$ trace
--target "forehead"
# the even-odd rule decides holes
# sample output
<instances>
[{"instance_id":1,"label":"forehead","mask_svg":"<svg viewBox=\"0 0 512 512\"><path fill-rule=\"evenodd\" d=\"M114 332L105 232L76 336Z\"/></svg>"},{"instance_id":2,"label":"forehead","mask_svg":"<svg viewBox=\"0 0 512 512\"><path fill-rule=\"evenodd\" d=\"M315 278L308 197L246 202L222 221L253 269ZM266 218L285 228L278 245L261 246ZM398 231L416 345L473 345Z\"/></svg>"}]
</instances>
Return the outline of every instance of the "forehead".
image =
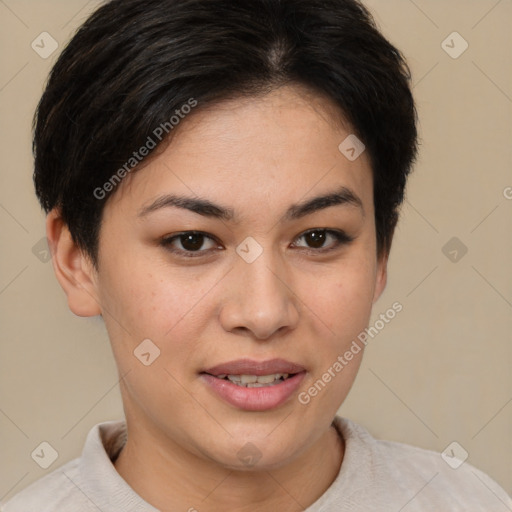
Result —
<instances>
[{"instance_id":1,"label":"forehead","mask_svg":"<svg viewBox=\"0 0 512 512\"><path fill-rule=\"evenodd\" d=\"M351 133L351 129L332 102L305 89L286 86L263 96L235 99L199 108L183 119L167 145L123 180L105 208L114 209L120 207L138 210L152 198L167 192L215 198L225 204L251 205L262 207L262 200L269 208L292 197L296 200L311 192L328 190L345 186L359 196L363 202L372 201L372 181L370 164L365 152L354 161L348 160L340 151L339 146Z\"/></svg>"}]
</instances>

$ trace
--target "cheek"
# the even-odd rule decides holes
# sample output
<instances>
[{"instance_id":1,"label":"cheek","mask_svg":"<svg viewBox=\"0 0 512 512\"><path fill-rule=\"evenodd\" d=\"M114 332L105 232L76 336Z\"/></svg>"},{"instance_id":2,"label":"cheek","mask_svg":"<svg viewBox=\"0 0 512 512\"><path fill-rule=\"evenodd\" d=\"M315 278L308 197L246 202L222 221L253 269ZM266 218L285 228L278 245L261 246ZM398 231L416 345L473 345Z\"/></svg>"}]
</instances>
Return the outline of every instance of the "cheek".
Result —
<instances>
[{"instance_id":1,"label":"cheek","mask_svg":"<svg viewBox=\"0 0 512 512\"><path fill-rule=\"evenodd\" d=\"M310 292L306 295L308 304L316 315L329 327L330 333L329 339L334 339L336 343L356 335L367 326L371 313L373 296L375 284L375 271L370 261L365 261L364 257L353 260L351 264L341 265L308 288Z\"/></svg>"},{"instance_id":2,"label":"cheek","mask_svg":"<svg viewBox=\"0 0 512 512\"><path fill-rule=\"evenodd\" d=\"M363 257L339 267L338 271L317 281L307 299L313 313L310 317L315 324L316 346L322 349L307 352L311 362L311 374L305 383L304 390L299 396L299 402L305 406L304 412L313 417L319 417L324 414L328 417L335 413L350 391L359 369L364 351L364 345L357 339L367 326L370 319L375 276L371 262Z\"/></svg>"},{"instance_id":3,"label":"cheek","mask_svg":"<svg viewBox=\"0 0 512 512\"><path fill-rule=\"evenodd\" d=\"M206 302L202 300L212 286L210 279L200 281L190 272L177 272L170 268L157 264L149 265L145 263L148 259L134 257L123 263L106 266L101 286L101 301L105 313L104 318L113 342L119 344L136 344L147 337L162 345L172 339L184 339L187 329L198 329L207 314L204 310Z\"/></svg>"}]
</instances>

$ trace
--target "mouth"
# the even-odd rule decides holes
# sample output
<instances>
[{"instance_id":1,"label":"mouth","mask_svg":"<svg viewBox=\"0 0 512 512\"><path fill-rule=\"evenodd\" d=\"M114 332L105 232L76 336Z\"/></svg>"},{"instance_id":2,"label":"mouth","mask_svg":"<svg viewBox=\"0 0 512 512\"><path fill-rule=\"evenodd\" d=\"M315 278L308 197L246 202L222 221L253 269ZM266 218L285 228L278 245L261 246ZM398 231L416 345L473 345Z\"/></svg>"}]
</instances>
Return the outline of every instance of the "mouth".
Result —
<instances>
[{"instance_id":1,"label":"mouth","mask_svg":"<svg viewBox=\"0 0 512 512\"><path fill-rule=\"evenodd\" d=\"M242 359L218 365L200 372L202 379L215 394L236 408L252 411L263 411L275 408L285 403L296 390L306 374L306 370L300 365L281 359L276 359L259 362L247 359Z\"/></svg>"},{"instance_id":2,"label":"mouth","mask_svg":"<svg viewBox=\"0 0 512 512\"><path fill-rule=\"evenodd\" d=\"M279 374L284 375L296 374L305 371L304 367L298 364L282 359L274 359L262 361L258 361L245 358L219 364L213 367L204 370L200 373L206 373L218 377L226 378L233 375L238 376L254 376L259 377Z\"/></svg>"},{"instance_id":3,"label":"mouth","mask_svg":"<svg viewBox=\"0 0 512 512\"><path fill-rule=\"evenodd\" d=\"M226 380L238 386L249 388L264 387L274 386L284 381L295 374L281 373L275 373L277 374L261 375L248 375L244 374L240 375L236 375L230 374L231 375L222 374L213 376L219 379Z\"/></svg>"}]
</instances>

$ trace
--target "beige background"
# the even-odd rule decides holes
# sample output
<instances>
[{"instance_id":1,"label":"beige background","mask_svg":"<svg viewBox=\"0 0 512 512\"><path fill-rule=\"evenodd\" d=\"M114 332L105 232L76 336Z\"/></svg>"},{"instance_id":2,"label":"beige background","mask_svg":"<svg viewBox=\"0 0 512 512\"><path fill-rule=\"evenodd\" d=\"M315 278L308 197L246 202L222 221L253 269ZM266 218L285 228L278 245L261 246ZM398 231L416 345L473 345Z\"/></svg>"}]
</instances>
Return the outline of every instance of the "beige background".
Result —
<instances>
[{"instance_id":1,"label":"beige background","mask_svg":"<svg viewBox=\"0 0 512 512\"><path fill-rule=\"evenodd\" d=\"M402 302L404 310L370 342L359 376L340 413L365 425L375 436L441 451L456 439L469 453L469 460L512 493L512 199L512 157L511 0L371 0L367 2L384 34L404 52L413 71L422 142L420 159L410 181L407 199L391 255L388 287L374 310L375 319L396 301ZM50 262L43 263L31 250L45 236L44 219L33 192L29 124L48 72L67 39L99 2L79 0L0 0L0 95L1 143L0 190L1 257L0 278L1 337L0 352L0 499L7 498L61 464L79 455L88 430L96 423L123 416L116 373L105 329L99 319L76 318L68 309L63 292L55 280ZM56 462L45 472L29 456L42 441L47 441L60 453ZM45 61L31 49L31 42L45 30L59 42L59 49ZM470 46L457 60L449 56L440 45L452 31L458 31ZM469 249L466 255L452 263L441 250L454 235Z\"/></svg>"}]
</instances>

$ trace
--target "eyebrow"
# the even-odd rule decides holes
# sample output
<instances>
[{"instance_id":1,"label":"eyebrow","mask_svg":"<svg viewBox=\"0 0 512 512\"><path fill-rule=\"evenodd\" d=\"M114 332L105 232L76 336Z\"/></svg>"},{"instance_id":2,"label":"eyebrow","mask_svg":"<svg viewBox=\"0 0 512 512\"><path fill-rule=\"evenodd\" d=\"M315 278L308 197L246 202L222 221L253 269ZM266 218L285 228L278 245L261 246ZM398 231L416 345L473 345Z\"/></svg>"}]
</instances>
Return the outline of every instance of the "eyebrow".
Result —
<instances>
[{"instance_id":1,"label":"eyebrow","mask_svg":"<svg viewBox=\"0 0 512 512\"><path fill-rule=\"evenodd\" d=\"M153 212L164 208L175 207L185 209L206 217L232 222L238 222L234 209L215 204L208 199L183 196L171 194L166 194L158 197L148 205L140 209L137 217L144 217ZM364 209L362 201L355 193L345 186L343 186L333 192L311 198L290 206L280 220L288 222L299 219L316 212L334 206L354 206L360 209L364 217Z\"/></svg>"}]
</instances>

